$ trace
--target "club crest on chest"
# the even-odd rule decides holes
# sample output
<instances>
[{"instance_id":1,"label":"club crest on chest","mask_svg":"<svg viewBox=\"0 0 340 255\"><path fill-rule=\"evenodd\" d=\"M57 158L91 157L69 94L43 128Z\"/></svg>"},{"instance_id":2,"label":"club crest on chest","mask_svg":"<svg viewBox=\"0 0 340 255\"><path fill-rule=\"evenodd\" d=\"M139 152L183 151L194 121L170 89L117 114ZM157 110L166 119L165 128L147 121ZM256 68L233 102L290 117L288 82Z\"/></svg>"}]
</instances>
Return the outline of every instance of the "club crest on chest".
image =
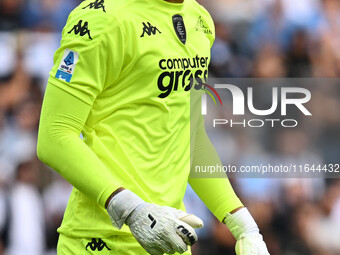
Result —
<instances>
[{"instance_id":1,"label":"club crest on chest","mask_svg":"<svg viewBox=\"0 0 340 255\"><path fill-rule=\"evenodd\" d=\"M174 15L173 14L172 18L174 29L180 41L184 44L186 43L186 31L184 21L182 16L178 14Z\"/></svg>"}]
</instances>

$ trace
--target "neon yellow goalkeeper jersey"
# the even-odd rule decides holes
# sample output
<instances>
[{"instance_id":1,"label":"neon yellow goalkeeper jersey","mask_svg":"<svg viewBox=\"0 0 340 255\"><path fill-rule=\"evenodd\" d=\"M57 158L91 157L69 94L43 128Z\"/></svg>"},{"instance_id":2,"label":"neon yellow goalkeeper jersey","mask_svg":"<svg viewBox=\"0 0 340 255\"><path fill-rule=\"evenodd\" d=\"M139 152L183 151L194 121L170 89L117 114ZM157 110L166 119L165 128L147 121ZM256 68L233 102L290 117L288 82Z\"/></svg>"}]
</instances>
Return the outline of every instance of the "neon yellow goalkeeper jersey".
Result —
<instances>
[{"instance_id":1,"label":"neon yellow goalkeeper jersey","mask_svg":"<svg viewBox=\"0 0 340 255\"><path fill-rule=\"evenodd\" d=\"M193 84L193 79L197 81L206 77L210 56L210 49L214 39L214 28L212 20L207 11L194 0L186 0L181 5L158 0L86 0L81 3L70 15L63 31L61 45L54 57L55 64L50 74L49 84L56 86L81 100L92 107L82 132L86 144L117 177L117 182L139 195L145 201L178 208L183 208L182 200L186 189L190 168L190 89ZM105 209L76 189L74 188L59 231L69 236L98 237L120 234L128 234L129 230L126 226L121 230L114 230Z\"/></svg>"}]
</instances>

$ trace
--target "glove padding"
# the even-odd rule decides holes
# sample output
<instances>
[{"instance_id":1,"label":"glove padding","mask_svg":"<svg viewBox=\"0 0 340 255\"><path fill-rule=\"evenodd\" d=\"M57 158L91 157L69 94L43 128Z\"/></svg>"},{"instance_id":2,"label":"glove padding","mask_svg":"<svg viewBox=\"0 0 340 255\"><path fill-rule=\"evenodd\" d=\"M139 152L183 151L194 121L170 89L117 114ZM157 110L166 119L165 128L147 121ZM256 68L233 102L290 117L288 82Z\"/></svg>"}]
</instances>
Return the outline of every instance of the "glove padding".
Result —
<instances>
[{"instance_id":1,"label":"glove padding","mask_svg":"<svg viewBox=\"0 0 340 255\"><path fill-rule=\"evenodd\" d=\"M120 228L125 222L130 228L131 232L143 248L149 253L153 255L160 255L165 253L170 254L177 252L182 253L187 250L187 245L193 245L197 240L197 236L193 228L199 228L204 226L202 220L195 216L174 208L147 203L145 202L135 194L128 190L124 190L116 195L110 202L107 210L111 219L113 226Z\"/></svg>"},{"instance_id":2,"label":"glove padding","mask_svg":"<svg viewBox=\"0 0 340 255\"><path fill-rule=\"evenodd\" d=\"M267 248L262 236L259 232L259 230L257 225L253 218L250 214L247 208L243 208L238 211L232 214L227 214L224 220L225 225L226 224L237 241L236 243L235 250L237 255L269 255Z\"/></svg>"}]
</instances>

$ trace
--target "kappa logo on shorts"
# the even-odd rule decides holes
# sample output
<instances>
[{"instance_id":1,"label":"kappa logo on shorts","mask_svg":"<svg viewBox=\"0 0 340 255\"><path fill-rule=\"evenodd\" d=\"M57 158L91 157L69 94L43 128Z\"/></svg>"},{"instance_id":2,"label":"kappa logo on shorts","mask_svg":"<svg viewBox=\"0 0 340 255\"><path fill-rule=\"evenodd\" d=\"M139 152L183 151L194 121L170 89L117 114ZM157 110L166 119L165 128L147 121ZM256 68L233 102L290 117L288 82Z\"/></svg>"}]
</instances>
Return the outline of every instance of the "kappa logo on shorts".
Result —
<instances>
[{"instance_id":1,"label":"kappa logo on shorts","mask_svg":"<svg viewBox=\"0 0 340 255\"><path fill-rule=\"evenodd\" d=\"M149 36L151 35L155 35L157 32L161 33L161 32L156 26L152 26L148 21L147 24L144 22L142 22L143 26L143 32L141 36L139 37L144 37L145 33Z\"/></svg>"},{"instance_id":2,"label":"kappa logo on shorts","mask_svg":"<svg viewBox=\"0 0 340 255\"><path fill-rule=\"evenodd\" d=\"M74 32L76 36L77 35L83 36L88 35L89 39L93 40L92 39L92 38L90 34L90 31L88 27L88 23L86 20L83 25L83 20L79 20L78 24L77 24L68 32L69 34L73 32Z\"/></svg>"},{"instance_id":3,"label":"kappa logo on shorts","mask_svg":"<svg viewBox=\"0 0 340 255\"><path fill-rule=\"evenodd\" d=\"M98 250L98 251L102 251L105 247L107 250L111 250L102 239L100 239L99 237L98 242L96 238L92 238L92 241L87 244L86 247L86 251L88 247L89 248L93 251Z\"/></svg>"},{"instance_id":4,"label":"kappa logo on shorts","mask_svg":"<svg viewBox=\"0 0 340 255\"><path fill-rule=\"evenodd\" d=\"M102 9L104 13L105 11L106 13L104 2L104 0L95 0L95 1L90 3L90 4L83 8L81 9L87 9L85 8L94 9Z\"/></svg>"}]
</instances>

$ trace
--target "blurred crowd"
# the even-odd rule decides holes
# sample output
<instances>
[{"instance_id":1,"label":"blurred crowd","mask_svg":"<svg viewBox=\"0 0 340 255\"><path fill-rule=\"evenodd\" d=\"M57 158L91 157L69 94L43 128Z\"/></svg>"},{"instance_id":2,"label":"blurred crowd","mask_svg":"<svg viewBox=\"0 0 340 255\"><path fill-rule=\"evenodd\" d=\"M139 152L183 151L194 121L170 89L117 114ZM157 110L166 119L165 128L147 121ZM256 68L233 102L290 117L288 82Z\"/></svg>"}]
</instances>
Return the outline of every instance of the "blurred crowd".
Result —
<instances>
[{"instance_id":1,"label":"blurred crowd","mask_svg":"<svg viewBox=\"0 0 340 255\"><path fill-rule=\"evenodd\" d=\"M58 237L56 230L60 224L72 187L58 175L40 163L36 156L36 142L40 111L45 87L49 72L53 64L53 55L59 44L61 31L71 10L82 1L56 0L0 0L0 254L29 255L56 254L55 250Z\"/></svg>"},{"instance_id":2,"label":"blurred crowd","mask_svg":"<svg viewBox=\"0 0 340 255\"><path fill-rule=\"evenodd\" d=\"M59 44L61 31L71 10L79 4L80 0L0 0L0 254L23 255L54 254L58 236L56 229L60 224L72 187L55 173L39 162L35 150L40 109L49 71L53 64L53 55ZM323 77L338 78L340 72L340 0L199 0L213 15L216 28L216 38L212 51L210 75L214 77L250 78L301 77ZM236 179L231 179L238 194L254 216L263 234L271 255L340 255L340 179L291 178L285 179ZM254 133L247 129L234 129L220 128L211 133L211 138L225 164L249 164L270 158L279 162L295 162L340 163L340 86L334 85L313 90L312 118L300 128L271 132ZM185 202L189 211L199 215L205 221L205 227L199 231L200 242L193 249L194 255L217 254L233 254L235 241L224 225L216 220L188 186ZM304 126L309 127L307 132Z\"/></svg>"}]
</instances>

